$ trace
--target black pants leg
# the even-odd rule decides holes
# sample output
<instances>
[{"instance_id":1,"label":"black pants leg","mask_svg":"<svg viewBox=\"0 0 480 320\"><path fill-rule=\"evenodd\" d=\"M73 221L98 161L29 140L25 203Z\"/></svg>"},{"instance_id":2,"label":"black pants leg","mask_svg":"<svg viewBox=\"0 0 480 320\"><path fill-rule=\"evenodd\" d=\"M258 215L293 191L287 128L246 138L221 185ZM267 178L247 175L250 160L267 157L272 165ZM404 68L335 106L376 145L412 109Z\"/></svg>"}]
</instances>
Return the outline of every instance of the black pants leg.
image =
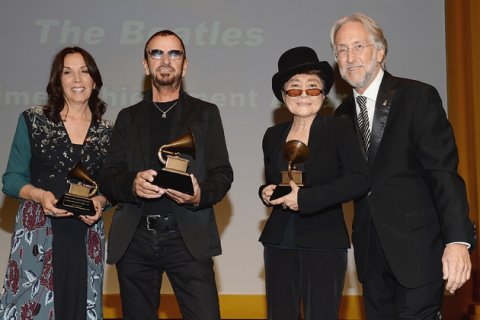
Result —
<instances>
[{"instance_id":1,"label":"black pants leg","mask_svg":"<svg viewBox=\"0 0 480 320\"><path fill-rule=\"evenodd\" d=\"M156 264L156 254L154 250L154 236L156 235L149 231L137 229L133 238L124 256L117 264L117 269L122 305L123 320L158 320L157 314L160 302L160 290L163 270L162 266Z\"/></svg>"},{"instance_id":2,"label":"black pants leg","mask_svg":"<svg viewBox=\"0 0 480 320\"><path fill-rule=\"evenodd\" d=\"M369 320L411 320L416 319L434 320L439 319L440 312L442 304L444 283L442 279L431 283L421 287L413 288L407 288L403 286L397 281L385 256L377 234L372 222L371 225L367 275L363 285L363 295L366 313Z\"/></svg>"},{"instance_id":3,"label":"black pants leg","mask_svg":"<svg viewBox=\"0 0 480 320\"><path fill-rule=\"evenodd\" d=\"M299 260L296 254L296 250L279 249L271 247L265 246L264 251L265 277L268 318L270 320L295 320L299 319L300 311L300 301L301 297L300 290L300 269Z\"/></svg>"},{"instance_id":4,"label":"black pants leg","mask_svg":"<svg viewBox=\"0 0 480 320\"><path fill-rule=\"evenodd\" d=\"M184 245L177 246L178 253L173 256L174 258L167 264L166 271L173 288L184 320L220 320L218 295L213 267L213 261L211 258L201 261L194 260L189 253Z\"/></svg>"},{"instance_id":5,"label":"black pants leg","mask_svg":"<svg viewBox=\"0 0 480 320\"><path fill-rule=\"evenodd\" d=\"M281 249L265 246L264 252L268 314L269 320L295 320L300 318L300 302L303 301L305 320L338 320L338 311L342 295L344 281L347 264L347 255L346 250L297 250Z\"/></svg>"},{"instance_id":6,"label":"black pants leg","mask_svg":"<svg viewBox=\"0 0 480 320\"><path fill-rule=\"evenodd\" d=\"M344 286L344 282L347 268L347 250L325 250L320 252L314 251L303 251L301 255L303 270L301 278L302 296L304 311L304 320L337 320Z\"/></svg>"}]
</instances>

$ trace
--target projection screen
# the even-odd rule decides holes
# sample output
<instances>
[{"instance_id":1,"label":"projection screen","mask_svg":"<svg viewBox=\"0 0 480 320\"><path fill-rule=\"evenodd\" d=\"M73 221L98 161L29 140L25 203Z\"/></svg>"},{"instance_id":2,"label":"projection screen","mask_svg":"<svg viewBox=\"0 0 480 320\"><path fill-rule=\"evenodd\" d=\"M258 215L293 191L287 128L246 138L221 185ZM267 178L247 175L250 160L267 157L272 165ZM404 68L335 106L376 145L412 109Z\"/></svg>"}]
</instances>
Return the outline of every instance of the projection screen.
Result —
<instances>
[{"instance_id":1,"label":"projection screen","mask_svg":"<svg viewBox=\"0 0 480 320\"><path fill-rule=\"evenodd\" d=\"M72 1L50 0L38 1L18 0L3 2L0 14L1 49L0 98L0 168L5 169L18 115L29 106L46 103L46 88L52 56L62 47L76 45L87 49L95 58L104 79L102 96L108 103L107 119L115 120L118 111L140 100L146 83L142 65L144 41L156 30L171 29L183 38L190 63L184 87L192 95L217 104L222 115L235 180L226 198L216 206L216 215L223 246L223 255L215 258L215 268L220 294L264 294L263 248L258 238L269 212L257 196L258 187L263 183L263 160L261 141L266 128L286 118L283 108L274 97L271 88L271 77L277 70L277 62L281 53L294 46L309 46L315 49L321 59L335 65L329 42L330 27L338 17L360 11L372 16L384 30L389 44L387 68L394 75L416 79L433 84L439 91L446 106L446 86L444 2L436 0L342 0L330 1L308 0L291 1L281 0L162 0L96 0ZM0 218L0 274L3 280L18 201L2 195ZM360 294L354 267L352 249L349 249L349 270L343 294L350 295ZM107 266L104 293L119 293L114 266ZM328 97L330 106L336 107L349 91L339 81ZM352 217L351 206L346 204L346 221L350 225ZM112 211L105 215L108 229ZM173 292L167 284L161 292Z\"/></svg>"}]
</instances>

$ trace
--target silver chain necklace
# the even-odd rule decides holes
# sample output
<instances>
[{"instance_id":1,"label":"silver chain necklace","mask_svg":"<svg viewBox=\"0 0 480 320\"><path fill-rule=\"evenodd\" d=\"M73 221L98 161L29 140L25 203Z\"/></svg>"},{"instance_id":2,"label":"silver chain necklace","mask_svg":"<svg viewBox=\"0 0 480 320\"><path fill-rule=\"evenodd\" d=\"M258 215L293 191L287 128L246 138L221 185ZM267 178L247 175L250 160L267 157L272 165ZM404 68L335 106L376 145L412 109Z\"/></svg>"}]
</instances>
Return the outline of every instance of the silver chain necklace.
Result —
<instances>
[{"instance_id":1,"label":"silver chain necklace","mask_svg":"<svg viewBox=\"0 0 480 320\"><path fill-rule=\"evenodd\" d=\"M152 100L152 101L154 105L162 114L162 116L161 117L165 119L168 117L166 115L176 104L177 106L178 100L169 108L165 111L164 111L155 103L156 102Z\"/></svg>"}]
</instances>

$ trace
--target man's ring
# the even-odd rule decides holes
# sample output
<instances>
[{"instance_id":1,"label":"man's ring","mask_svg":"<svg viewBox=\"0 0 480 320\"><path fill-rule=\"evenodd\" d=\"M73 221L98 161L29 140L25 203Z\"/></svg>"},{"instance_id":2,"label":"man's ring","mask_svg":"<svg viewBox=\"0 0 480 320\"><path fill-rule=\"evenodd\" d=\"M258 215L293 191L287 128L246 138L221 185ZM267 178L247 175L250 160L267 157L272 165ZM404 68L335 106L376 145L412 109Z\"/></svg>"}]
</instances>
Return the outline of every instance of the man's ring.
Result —
<instances>
[{"instance_id":1,"label":"man's ring","mask_svg":"<svg viewBox=\"0 0 480 320\"><path fill-rule=\"evenodd\" d=\"M282 205L283 210L287 210L288 208L286 204L284 202Z\"/></svg>"}]
</instances>

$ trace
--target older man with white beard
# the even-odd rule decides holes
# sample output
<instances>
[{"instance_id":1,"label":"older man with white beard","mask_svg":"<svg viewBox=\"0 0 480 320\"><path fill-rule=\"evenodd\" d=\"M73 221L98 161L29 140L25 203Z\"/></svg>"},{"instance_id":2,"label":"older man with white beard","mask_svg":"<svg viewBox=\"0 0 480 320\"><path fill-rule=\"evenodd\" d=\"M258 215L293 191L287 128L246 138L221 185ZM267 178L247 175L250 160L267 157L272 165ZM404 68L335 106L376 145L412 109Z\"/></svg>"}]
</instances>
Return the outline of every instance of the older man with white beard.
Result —
<instances>
[{"instance_id":1,"label":"older man with white beard","mask_svg":"<svg viewBox=\"0 0 480 320\"><path fill-rule=\"evenodd\" d=\"M388 47L383 32L372 18L360 13L338 19L331 30L331 44L342 78L353 87L353 96L336 108L336 115L349 115L356 125L359 142L362 146L371 171L370 191L368 195L355 202L355 212L352 237L358 276L363 285L363 296L368 319L440 319L444 287L453 293L470 278L471 264L468 251L474 244L474 230L468 216L469 212L464 182L457 172L458 158L456 144L451 126L447 119L440 97L436 89L430 85L416 81L394 77L383 69Z\"/></svg>"}]
</instances>

